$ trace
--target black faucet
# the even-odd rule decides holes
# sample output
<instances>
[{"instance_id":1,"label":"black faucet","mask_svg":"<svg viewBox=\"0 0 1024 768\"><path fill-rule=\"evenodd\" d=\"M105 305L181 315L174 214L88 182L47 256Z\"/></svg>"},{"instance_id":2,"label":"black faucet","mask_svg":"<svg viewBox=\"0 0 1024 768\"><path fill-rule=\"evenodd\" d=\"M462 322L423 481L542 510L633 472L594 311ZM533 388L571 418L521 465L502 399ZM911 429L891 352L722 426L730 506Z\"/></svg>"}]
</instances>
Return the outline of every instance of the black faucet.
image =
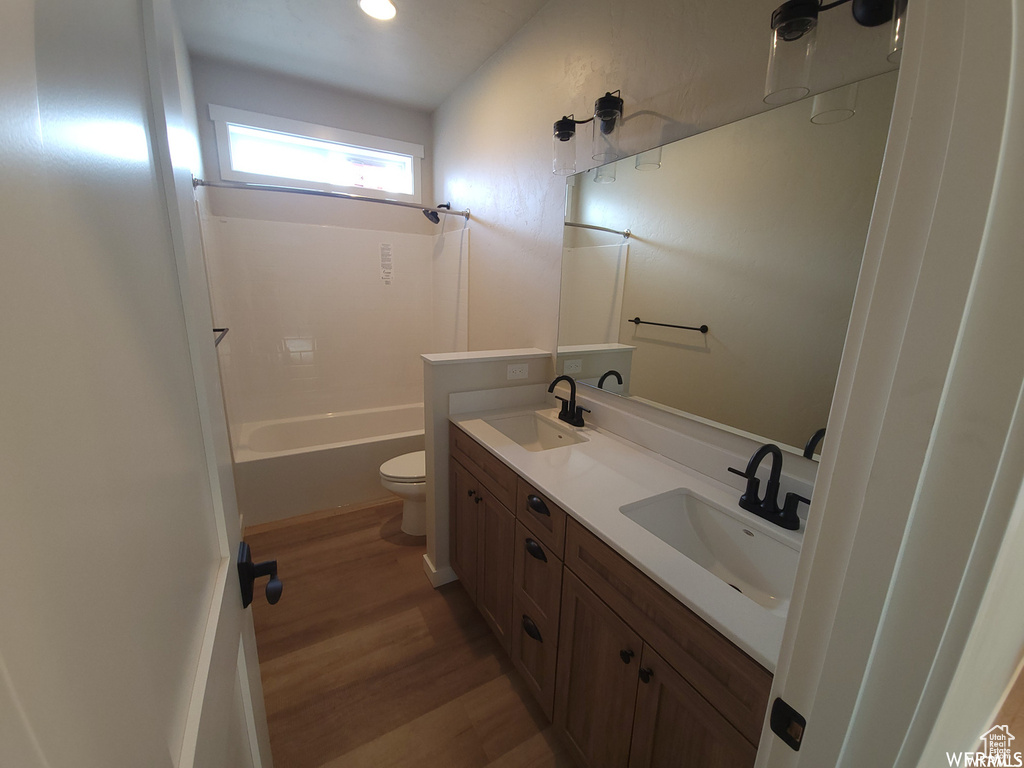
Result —
<instances>
[{"instance_id":1,"label":"black faucet","mask_svg":"<svg viewBox=\"0 0 1024 768\"><path fill-rule=\"evenodd\" d=\"M803 454L804 458L813 458L814 451L819 443L824 437L826 433L826 428L821 428L814 433L808 440L804 447Z\"/></svg>"},{"instance_id":2,"label":"black faucet","mask_svg":"<svg viewBox=\"0 0 1024 768\"><path fill-rule=\"evenodd\" d=\"M549 387L548 392L553 393L555 387L559 382L564 381L568 382L570 389L570 398L567 400L558 396L555 397L563 403L557 418L573 426L580 427L584 426L583 412L589 413L590 410L576 404L576 384L573 378L566 375L561 375L554 379Z\"/></svg>"},{"instance_id":3,"label":"black faucet","mask_svg":"<svg viewBox=\"0 0 1024 768\"><path fill-rule=\"evenodd\" d=\"M621 375L618 371L614 370L609 370L602 375L599 380L598 385L598 389L603 389L603 385L606 379L610 376L614 376L620 386L624 383Z\"/></svg>"},{"instance_id":4,"label":"black faucet","mask_svg":"<svg viewBox=\"0 0 1024 768\"><path fill-rule=\"evenodd\" d=\"M792 492L786 494L784 505L781 510L778 505L783 454L780 448L773 444L765 444L756 450L749 460L745 472L729 466L729 471L747 479L746 488L739 501L740 507L788 530L798 530L800 523L797 509L799 502L810 503L808 499ZM758 496L760 482L756 475L759 465L770 454L772 458L772 466L763 498Z\"/></svg>"}]
</instances>

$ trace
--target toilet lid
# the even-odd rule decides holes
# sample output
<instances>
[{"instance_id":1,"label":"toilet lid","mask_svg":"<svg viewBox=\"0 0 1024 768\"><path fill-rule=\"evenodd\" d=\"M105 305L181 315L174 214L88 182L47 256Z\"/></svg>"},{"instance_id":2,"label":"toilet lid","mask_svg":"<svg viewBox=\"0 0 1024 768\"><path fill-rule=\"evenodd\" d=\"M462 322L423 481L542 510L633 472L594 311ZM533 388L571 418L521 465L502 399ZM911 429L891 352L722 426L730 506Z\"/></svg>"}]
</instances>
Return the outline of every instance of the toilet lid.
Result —
<instances>
[{"instance_id":1,"label":"toilet lid","mask_svg":"<svg viewBox=\"0 0 1024 768\"><path fill-rule=\"evenodd\" d=\"M383 463L380 468L380 475L386 479L398 482L425 482L425 451L416 451L393 458Z\"/></svg>"}]
</instances>

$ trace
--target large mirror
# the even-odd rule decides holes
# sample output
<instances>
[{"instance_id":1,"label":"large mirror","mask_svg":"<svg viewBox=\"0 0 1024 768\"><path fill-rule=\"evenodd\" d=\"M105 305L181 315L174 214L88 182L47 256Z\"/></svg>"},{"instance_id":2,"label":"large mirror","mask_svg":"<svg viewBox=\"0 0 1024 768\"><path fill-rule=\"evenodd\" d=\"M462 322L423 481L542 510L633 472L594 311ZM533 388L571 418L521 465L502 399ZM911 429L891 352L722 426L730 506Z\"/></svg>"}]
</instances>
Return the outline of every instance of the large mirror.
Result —
<instances>
[{"instance_id":1,"label":"large mirror","mask_svg":"<svg viewBox=\"0 0 1024 768\"><path fill-rule=\"evenodd\" d=\"M802 451L811 435L826 426L885 147L897 75L892 72L794 103L568 178L560 310L558 370L589 384L706 420ZM591 227L630 232L629 237Z\"/></svg>"}]
</instances>

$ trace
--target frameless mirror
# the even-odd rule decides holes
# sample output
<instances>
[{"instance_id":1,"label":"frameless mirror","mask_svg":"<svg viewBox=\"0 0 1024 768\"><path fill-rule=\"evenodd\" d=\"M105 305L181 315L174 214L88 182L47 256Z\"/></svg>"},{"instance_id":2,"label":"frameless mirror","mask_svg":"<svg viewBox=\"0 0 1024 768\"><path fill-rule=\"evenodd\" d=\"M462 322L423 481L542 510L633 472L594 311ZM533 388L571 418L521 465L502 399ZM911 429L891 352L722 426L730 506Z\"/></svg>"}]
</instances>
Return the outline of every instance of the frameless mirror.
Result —
<instances>
[{"instance_id":1,"label":"frameless mirror","mask_svg":"<svg viewBox=\"0 0 1024 768\"><path fill-rule=\"evenodd\" d=\"M802 451L810 436L826 425L851 309L888 131L897 73L890 72L824 95L783 106L614 163L614 168L596 169L568 178L557 370L581 381ZM845 105L845 116L823 112L830 105ZM629 238L593 227L630 232Z\"/></svg>"}]
</instances>

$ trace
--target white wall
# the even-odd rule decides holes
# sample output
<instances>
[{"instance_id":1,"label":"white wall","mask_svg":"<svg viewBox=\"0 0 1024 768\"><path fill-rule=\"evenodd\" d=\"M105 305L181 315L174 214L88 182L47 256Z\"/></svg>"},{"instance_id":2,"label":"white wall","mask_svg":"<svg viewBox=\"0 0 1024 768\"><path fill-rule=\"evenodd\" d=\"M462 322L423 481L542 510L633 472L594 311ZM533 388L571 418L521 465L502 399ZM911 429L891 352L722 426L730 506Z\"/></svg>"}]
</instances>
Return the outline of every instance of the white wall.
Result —
<instances>
[{"instance_id":1,"label":"white wall","mask_svg":"<svg viewBox=\"0 0 1024 768\"><path fill-rule=\"evenodd\" d=\"M551 174L552 122L570 112L581 118L592 111L594 100L609 90L621 89L625 104L622 146L626 155L761 111L770 15L774 4L753 0L709 3L703 0L552 0L499 52L437 110L434 121L436 196L473 211L474 253L470 303L470 348L555 347L565 181ZM844 6L821 16L814 88L815 92L891 69L885 59L888 30L859 28ZM594 165L579 152L579 170Z\"/></svg>"}]
</instances>

